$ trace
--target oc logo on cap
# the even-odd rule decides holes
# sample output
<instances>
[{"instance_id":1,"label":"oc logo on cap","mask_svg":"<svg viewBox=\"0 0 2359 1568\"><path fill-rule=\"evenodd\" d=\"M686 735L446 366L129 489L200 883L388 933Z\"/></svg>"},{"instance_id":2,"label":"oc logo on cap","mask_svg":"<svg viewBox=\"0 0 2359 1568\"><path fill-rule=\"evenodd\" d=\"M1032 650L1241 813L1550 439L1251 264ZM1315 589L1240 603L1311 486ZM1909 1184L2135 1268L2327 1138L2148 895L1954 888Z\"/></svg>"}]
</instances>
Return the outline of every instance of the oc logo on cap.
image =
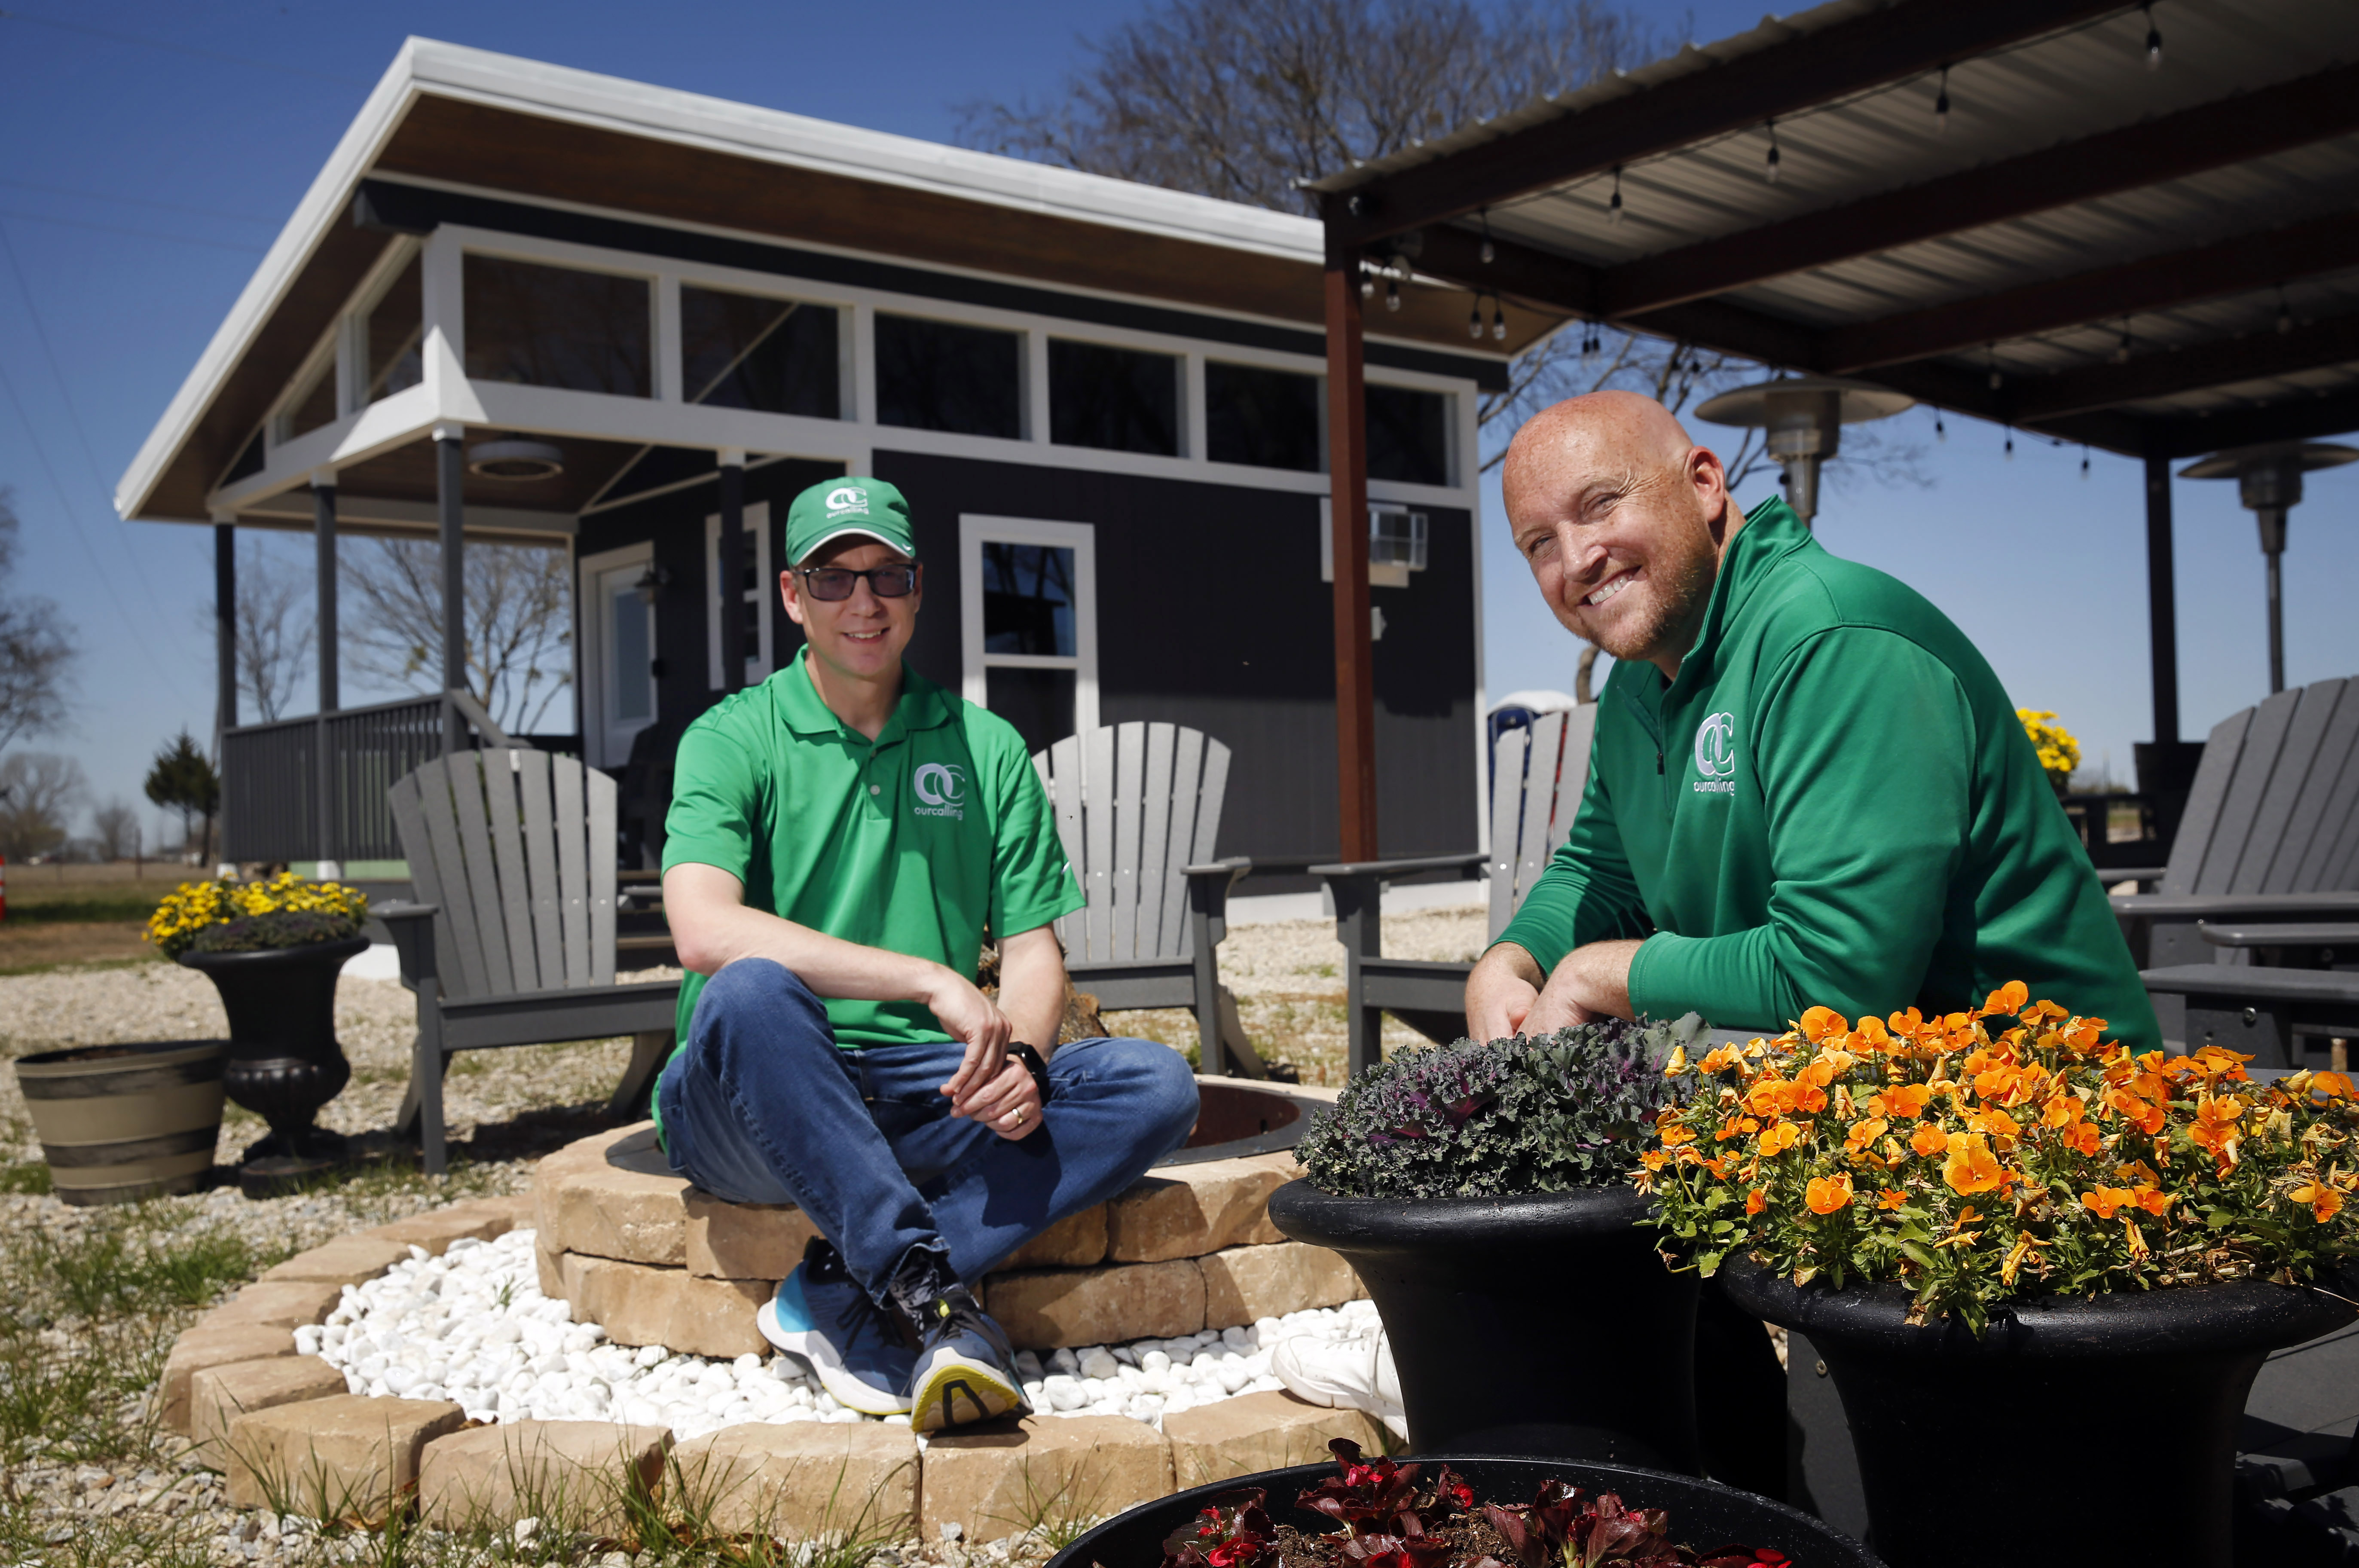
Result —
<instances>
[{"instance_id":1,"label":"oc logo on cap","mask_svg":"<svg viewBox=\"0 0 2359 1568\"><path fill-rule=\"evenodd\" d=\"M864 489L853 486L844 486L831 491L823 502L830 516L855 515L867 516L869 511L867 493Z\"/></svg>"}]
</instances>

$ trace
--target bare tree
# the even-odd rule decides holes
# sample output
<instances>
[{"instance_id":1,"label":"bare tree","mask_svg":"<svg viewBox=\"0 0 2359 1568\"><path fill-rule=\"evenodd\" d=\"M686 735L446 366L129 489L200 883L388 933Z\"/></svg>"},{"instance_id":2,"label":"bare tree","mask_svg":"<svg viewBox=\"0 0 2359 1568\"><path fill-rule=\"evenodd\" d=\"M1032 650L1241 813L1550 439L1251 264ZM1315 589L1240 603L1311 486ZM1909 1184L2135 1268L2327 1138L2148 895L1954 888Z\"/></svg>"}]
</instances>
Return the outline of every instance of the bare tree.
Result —
<instances>
[{"instance_id":1,"label":"bare tree","mask_svg":"<svg viewBox=\"0 0 2359 1568\"><path fill-rule=\"evenodd\" d=\"M0 761L0 854L17 860L46 854L64 844L68 836L67 821L88 789L82 769L75 759L47 753L25 752Z\"/></svg>"},{"instance_id":2,"label":"bare tree","mask_svg":"<svg viewBox=\"0 0 2359 1568\"><path fill-rule=\"evenodd\" d=\"M0 751L21 737L59 729L65 722L65 699L71 685L71 668L77 652L72 636L57 604L45 597L0 593ZM19 523L10 504L11 492L0 487L0 590L5 588L13 575Z\"/></svg>"},{"instance_id":3,"label":"bare tree","mask_svg":"<svg viewBox=\"0 0 2359 1568\"><path fill-rule=\"evenodd\" d=\"M136 857L140 851L142 835L138 814L136 809L119 797L114 797L92 811L92 837L101 859L110 862Z\"/></svg>"},{"instance_id":4,"label":"bare tree","mask_svg":"<svg viewBox=\"0 0 2359 1568\"><path fill-rule=\"evenodd\" d=\"M1464 0L1165 0L1084 45L1092 59L1049 103L975 101L959 107L958 136L967 146L1283 211L1316 211L1299 182L1384 157L1461 127L1582 86L1602 73L1655 55L1661 40L1634 16L1593 0L1479 8ZM1532 345L1513 363L1507 390L1484 396L1478 411L1490 468L1501 459L1512 431L1538 408L1582 392L1614 387L1654 395L1675 411L1763 373L1756 363L1634 332L1574 321ZM1844 455L1857 471L1921 483L1920 452L1862 432L1846 432ZM1723 455L1734 485L1768 466L1758 432L1746 432Z\"/></svg>"},{"instance_id":5,"label":"bare tree","mask_svg":"<svg viewBox=\"0 0 2359 1568\"><path fill-rule=\"evenodd\" d=\"M469 689L504 728L519 733L535 729L571 681L571 588L568 555L561 548L469 544L465 552L466 674ZM352 668L392 683L428 692L440 688L442 629L440 545L423 540L360 539L342 558L341 577L346 602L344 646Z\"/></svg>"},{"instance_id":6,"label":"bare tree","mask_svg":"<svg viewBox=\"0 0 2359 1568\"><path fill-rule=\"evenodd\" d=\"M280 718L293 703L310 667L315 621L309 604L308 585L300 575L258 555L251 555L238 567L234 656L238 689L265 723ZM214 605L208 600L201 617L207 630L213 626Z\"/></svg>"}]
</instances>

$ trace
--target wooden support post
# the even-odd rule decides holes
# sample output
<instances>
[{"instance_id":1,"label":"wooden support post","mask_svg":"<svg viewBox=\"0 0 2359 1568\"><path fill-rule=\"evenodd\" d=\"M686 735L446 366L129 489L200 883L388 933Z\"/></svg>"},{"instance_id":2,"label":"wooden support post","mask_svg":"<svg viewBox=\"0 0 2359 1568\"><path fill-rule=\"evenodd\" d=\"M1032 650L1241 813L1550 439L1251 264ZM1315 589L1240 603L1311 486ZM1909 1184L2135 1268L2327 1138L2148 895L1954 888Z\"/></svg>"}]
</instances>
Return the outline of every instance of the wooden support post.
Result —
<instances>
[{"instance_id":1,"label":"wooden support post","mask_svg":"<svg viewBox=\"0 0 2359 1568\"><path fill-rule=\"evenodd\" d=\"M235 527L233 521L218 521L214 526L215 626L217 670L217 734L238 726L235 631L236 577L235 558Z\"/></svg>"},{"instance_id":2,"label":"wooden support post","mask_svg":"<svg viewBox=\"0 0 2359 1568\"><path fill-rule=\"evenodd\" d=\"M2173 523L2169 454L2158 444L2145 453L2146 533L2149 608L2150 678L2155 742L2168 746L2180 740L2176 628Z\"/></svg>"},{"instance_id":3,"label":"wooden support post","mask_svg":"<svg viewBox=\"0 0 2359 1568\"><path fill-rule=\"evenodd\" d=\"M327 718L339 707L337 566L337 492L332 477L315 476L311 488L314 502L316 568L315 651L318 667L318 719L314 730L315 851L318 876L332 878L342 875L336 830L335 771Z\"/></svg>"},{"instance_id":4,"label":"wooden support post","mask_svg":"<svg viewBox=\"0 0 2359 1568\"><path fill-rule=\"evenodd\" d=\"M1374 738L1373 657L1368 577L1367 453L1359 261L1356 254L1330 254L1324 274L1337 740L1338 746L1340 860L1350 862L1378 859L1377 803Z\"/></svg>"},{"instance_id":5,"label":"wooden support post","mask_svg":"<svg viewBox=\"0 0 2359 1568\"><path fill-rule=\"evenodd\" d=\"M723 694L740 690L745 681L746 610L745 593L747 551L744 526L744 452L731 449L721 453L719 531L718 543L720 681Z\"/></svg>"},{"instance_id":6,"label":"wooden support post","mask_svg":"<svg viewBox=\"0 0 2359 1568\"><path fill-rule=\"evenodd\" d=\"M441 671L444 691L465 689L466 681L464 624L463 493L465 472L462 430L456 427L437 427L435 433L443 621ZM465 724L446 701L444 712L444 750L447 755L465 746Z\"/></svg>"}]
</instances>

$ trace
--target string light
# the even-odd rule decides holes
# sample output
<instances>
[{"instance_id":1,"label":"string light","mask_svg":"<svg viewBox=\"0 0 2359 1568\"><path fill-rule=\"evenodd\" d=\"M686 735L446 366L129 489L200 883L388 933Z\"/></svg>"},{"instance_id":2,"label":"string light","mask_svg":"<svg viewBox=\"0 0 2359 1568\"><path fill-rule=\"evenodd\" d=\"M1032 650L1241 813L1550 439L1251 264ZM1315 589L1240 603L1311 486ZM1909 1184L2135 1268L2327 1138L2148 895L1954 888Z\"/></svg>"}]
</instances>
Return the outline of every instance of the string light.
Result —
<instances>
[{"instance_id":1,"label":"string light","mask_svg":"<svg viewBox=\"0 0 2359 1568\"><path fill-rule=\"evenodd\" d=\"M1768 183L1775 185L1779 182L1781 169L1781 153L1777 138L1774 116L1766 121L1769 142L1766 161L1766 176Z\"/></svg>"},{"instance_id":2,"label":"string light","mask_svg":"<svg viewBox=\"0 0 2359 1568\"><path fill-rule=\"evenodd\" d=\"M2080 467L2080 476L2084 482L2089 479L2091 473L2091 462L2088 446L2084 443Z\"/></svg>"},{"instance_id":3,"label":"string light","mask_svg":"<svg viewBox=\"0 0 2359 1568\"><path fill-rule=\"evenodd\" d=\"M1483 333L1484 328L1481 310L1481 295L1477 293L1471 307L1467 324L1470 339L1479 340Z\"/></svg>"},{"instance_id":4,"label":"string light","mask_svg":"<svg viewBox=\"0 0 2359 1568\"><path fill-rule=\"evenodd\" d=\"M2163 48L2162 36L2154 22L2150 0L2141 9L2147 22L2147 29L2145 39L2147 63L2149 70L2158 70L2162 64Z\"/></svg>"},{"instance_id":5,"label":"string light","mask_svg":"<svg viewBox=\"0 0 2359 1568\"><path fill-rule=\"evenodd\" d=\"M1374 296L1375 285L1374 273L1364 260L1360 280L1360 292L1364 300L1370 299Z\"/></svg>"},{"instance_id":6,"label":"string light","mask_svg":"<svg viewBox=\"0 0 2359 1568\"><path fill-rule=\"evenodd\" d=\"M1945 62L1940 68L1939 87L1934 107L1937 135L1946 135L1949 128L1951 102L1947 85L1951 66Z\"/></svg>"},{"instance_id":7,"label":"string light","mask_svg":"<svg viewBox=\"0 0 2359 1568\"><path fill-rule=\"evenodd\" d=\"M1492 298L1492 335L1495 340L1504 342L1506 332L1503 306L1495 293Z\"/></svg>"},{"instance_id":8,"label":"string light","mask_svg":"<svg viewBox=\"0 0 2359 1568\"><path fill-rule=\"evenodd\" d=\"M2001 389L2004 384L2004 376L1996 365L1995 355L1995 344L1986 344L1987 383L1990 389L1995 391Z\"/></svg>"},{"instance_id":9,"label":"string light","mask_svg":"<svg viewBox=\"0 0 2359 1568\"><path fill-rule=\"evenodd\" d=\"M1386 310L1397 312L1401 307L1401 299L1397 279L1387 278L1386 305Z\"/></svg>"},{"instance_id":10,"label":"string light","mask_svg":"<svg viewBox=\"0 0 2359 1568\"><path fill-rule=\"evenodd\" d=\"M1936 442L1946 443L1946 430L1941 411L1937 408L1934 413Z\"/></svg>"},{"instance_id":11,"label":"string light","mask_svg":"<svg viewBox=\"0 0 2359 1568\"><path fill-rule=\"evenodd\" d=\"M2015 451L2015 443L2012 427L2010 423L2006 428L2005 445L2005 456L2007 461L2012 461Z\"/></svg>"},{"instance_id":12,"label":"string light","mask_svg":"<svg viewBox=\"0 0 2359 1568\"><path fill-rule=\"evenodd\" d=\"M1622 190L1622 165L1616 164L1613 171L1614 183L1607 212L1607 222L1611 224L1618 224L1624 217L1624 204Z\"/></svg>"},{"instance_id":13,"label":"string light","mask_svg":"<svg viewBox=\"0 0 2359 1568\"><path fill-rule=\"evenodd\" d=\"M1487 206L1480 212L1483 236L1479 250L1479 259L1484 265L1491 265L1495 259L1495 248L1487 225Z\"/></svg>"}]
</instances>

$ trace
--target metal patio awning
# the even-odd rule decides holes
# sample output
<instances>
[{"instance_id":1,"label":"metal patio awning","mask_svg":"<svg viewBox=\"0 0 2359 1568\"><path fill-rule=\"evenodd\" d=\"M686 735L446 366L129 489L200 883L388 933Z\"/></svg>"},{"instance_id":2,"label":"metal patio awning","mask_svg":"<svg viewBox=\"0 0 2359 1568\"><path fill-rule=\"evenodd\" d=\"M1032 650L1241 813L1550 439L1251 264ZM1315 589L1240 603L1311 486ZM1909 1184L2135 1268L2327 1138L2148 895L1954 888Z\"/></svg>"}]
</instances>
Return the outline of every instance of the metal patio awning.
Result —
<instances>
[{"instance_id":1,"label":"metal patio awning","mask_svg":"<svg viewBox=\"0 0 2359 1568\"><path fill-rule=\"evenodd\" d=\"M1804 372L1858 377L1946 409L2146 460L2157 740L2179 740L2169 504L2170 459L2253 442L2330 435L2359 425L2359 9L2341 0L2162 0L2150 6L2074 0L1838 0L1316 182L1327 239L1330 386L1352 378L1363 267L1407 261L1422 277ZM1334 430L1339 694L1347 857L1375 855L1372 718L1362 654L1346 655L1343 517L1364 514L1356 431ZM1330 424L1356 403L1356 389L1334 385Z\"/></svg>"}]
</instances>

